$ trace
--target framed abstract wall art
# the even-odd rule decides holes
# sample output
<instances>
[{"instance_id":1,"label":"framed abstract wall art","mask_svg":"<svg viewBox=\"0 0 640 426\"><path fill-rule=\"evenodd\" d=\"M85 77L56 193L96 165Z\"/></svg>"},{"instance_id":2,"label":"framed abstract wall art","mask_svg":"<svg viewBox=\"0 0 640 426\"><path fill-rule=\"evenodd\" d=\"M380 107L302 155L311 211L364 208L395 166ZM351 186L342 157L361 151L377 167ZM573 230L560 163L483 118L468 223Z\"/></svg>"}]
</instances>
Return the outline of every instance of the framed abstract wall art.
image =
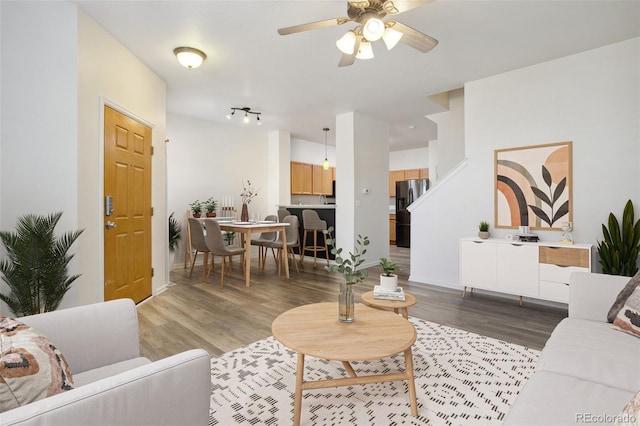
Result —
<instances>
[{"instance_id":1,"label":"framed abstract wall art","mask_svg":"<svg viewBox=\"0 0 640 426\"><path fill-rule=\"evenodd\" d=\"M496 228L517 228L521 226L528 226L532 229L543 230L561 230L561 222L572 222L572 142L564 142L514 148L495 150L495 218L494 223Z\"/></svg>"}]
</instances>

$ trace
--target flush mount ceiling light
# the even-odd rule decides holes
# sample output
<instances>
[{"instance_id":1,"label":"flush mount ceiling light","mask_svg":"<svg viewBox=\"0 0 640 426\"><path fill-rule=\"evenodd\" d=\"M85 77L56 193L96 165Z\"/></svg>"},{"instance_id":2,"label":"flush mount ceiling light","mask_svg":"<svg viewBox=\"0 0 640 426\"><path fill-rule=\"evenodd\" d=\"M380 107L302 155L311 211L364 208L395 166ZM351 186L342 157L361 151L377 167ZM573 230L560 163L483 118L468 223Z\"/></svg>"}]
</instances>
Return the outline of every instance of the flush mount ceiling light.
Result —
<instances>
[{"instance_id":1,"label":"flush mount ceiling light","mask_svg":"<svg viewBox=\"0 0 640 426\"><path fill-rule=\"evenodd\" d=\"M322 129L324 130L325 136L325 158L322 164L323 170L329 170L329 163L327 155L327 133L330 129L326 127Z\"/></svg>"},{"instance_id":2,"label":"flush mount ceiling light","mask_svg":"<svg viewBox=\"0 0 640 426\"><path fill-rule=\"evenodd\" d=\"M241 107L243 108L232 107L230 113L226 115L226 119L231 120L232 116L234 115L236 111L239 111L244 112L243 121L245 123L249 123L250 121L250 114L255 115L256 115L256 124L258 125L262 125L262 123L260 119L261 112L253 111L252 111L250 107Z\"/></svg>"},{"instance_id":3,"label":"flush mount ceiling light","mask_svg":"<svg viewBox=\"0 0 640 426\"><path fill-rule=\"evenodd\" d=\"M191 69L199 67L207 57L205 53L198 49L190 47L179 47L174 49L174 53L180 63L186 68Z\"/></svg>"},{"instance_id":4,"label":"flush mount ceiling light","mask_svg":"<svg viewBox=\"0 0 640 426\"><path fill-rule=\"evenodd\" d=\"M428 52L438 44L437 40L421 32L394 20L383 21L387 15L395 15L422 5L432 0L348 0L347 17L336 18L278 29L278 34L285 35L321 28L344 24L348 22L356 22L358 26L344 34L335 44L343 54L339 63L340 67L351 65L358 59L368 59L373 58L373 51L371 43L382 38L389 51L401 41L424 53Z\"/></svg>"}]
</instances>

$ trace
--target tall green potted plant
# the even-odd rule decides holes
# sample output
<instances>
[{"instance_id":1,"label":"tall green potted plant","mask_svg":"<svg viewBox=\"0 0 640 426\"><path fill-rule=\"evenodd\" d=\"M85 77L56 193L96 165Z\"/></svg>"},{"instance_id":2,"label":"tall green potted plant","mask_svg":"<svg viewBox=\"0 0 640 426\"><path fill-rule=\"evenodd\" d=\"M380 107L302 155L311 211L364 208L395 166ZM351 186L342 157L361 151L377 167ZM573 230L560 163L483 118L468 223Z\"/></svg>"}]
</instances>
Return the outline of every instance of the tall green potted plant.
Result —
<instances>
[{"instance_id":1,"label":"tall green potted plant","mask_svg":"<svg viewBox=\"0 0 640 426\"><path fill-rule=\"evenodd\" d=\"M603 274L630 276L635 275L638 270L637 262L640 249L640 220L634 223L634 209L631 200L628 200L624 208L622 219L622 228L613 213L610 213L608 219L608 228L602 223L602 229L604 240L598 242L598 251Z\"/></svg>"},{"instance_id":2,"label":"tall green potted plant","mask_svg":"<svg viewBox=\"0 0 640 426\"><path fill-rule=\"evenodd\" d=\"M55 228L61 217L62 211L45 216L28 214L19 218L14 232L0 231L0 237L8 257L0 260L0 271L3 275L2 279L8 286L11 291L7 294L0 294L0 300L4 301L15 315L23 316L56 310L64 296L79 275L69 275L67 268L74 254L68 254L69 249L83 231L69 231L56 238L54 234Z\"/></svg>"},{"instance_id":3,"label":"tall green potted plant","mask_svg":"<svg viewBox=\"0 0 640 426\"><path fill-rule=\"evenodd\" d=\"M169 215L168 224L168 243L170 255L170 268L172 268L174 263L175 253L178 247L182 234L182 227L178 221L175 217L173 212Z\"/></svg>"},{"instance_id":4,"label":"tall green potted plant","mask_svg":"<svg viewBox=\"0 0 640 426\"><path fill-rule=\"evenodd\" d=\"M329 272L338 272L344 275L345 281L340 283L339 304L339 322L351 323L355 320L354 309L354 302L353 285L362 281L367 277L369 271L357 269L365 262L364 256L367 252L366 248L370 243L367 236L363 237L359 234L356 243L356 248L355 253L349 252L349 257L342 257L343 248L335 248L335 240L331 234L335 228L331 227L323 231L328 245L331 246L331 253L335 255L334 263L324 269Z\"/></svg>"}]
</instances>

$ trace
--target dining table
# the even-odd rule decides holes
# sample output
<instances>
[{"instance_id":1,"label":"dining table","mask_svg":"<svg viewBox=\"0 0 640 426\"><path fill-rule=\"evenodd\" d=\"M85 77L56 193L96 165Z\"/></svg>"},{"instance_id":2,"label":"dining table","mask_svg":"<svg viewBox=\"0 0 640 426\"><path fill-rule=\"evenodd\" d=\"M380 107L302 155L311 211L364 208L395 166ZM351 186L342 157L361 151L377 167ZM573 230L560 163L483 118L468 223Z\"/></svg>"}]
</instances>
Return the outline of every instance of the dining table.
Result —
<instances>
[{"instance_id":1,"label":"dining table","mask_svg":"<svg viewBox=\"0 0 640 426\"><path fill-rule=\"evenodd\" d=\"M283 253L287 253L286 236L286 227L290 225L288 223L267 221L247 221L247 222L231 220L217 220L221 230L228 232L236 232L242 234L241 243L246 250L245 259L245 283L246 287L250 287L251 244L251 233L275 232L279 232L280 240L283 244ZM285 272L287 280L290 276L289 271L289 259L285 254L284 259Z\"/></svg>"}]
</instances>

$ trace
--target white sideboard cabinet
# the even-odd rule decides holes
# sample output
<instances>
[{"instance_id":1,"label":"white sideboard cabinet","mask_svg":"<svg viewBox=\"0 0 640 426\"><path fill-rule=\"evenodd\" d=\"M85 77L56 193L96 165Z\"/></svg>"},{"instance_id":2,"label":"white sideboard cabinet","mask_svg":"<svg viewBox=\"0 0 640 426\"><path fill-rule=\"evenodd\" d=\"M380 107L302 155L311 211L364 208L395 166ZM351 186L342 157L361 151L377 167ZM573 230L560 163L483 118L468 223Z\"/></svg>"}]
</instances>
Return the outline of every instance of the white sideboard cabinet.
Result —
<instances>
[{"instance_id":1,"label":"white sideboard cabinet","mask_svg":"<svg viewBox=\"0 0 640 426\"><path fill-rule=\"evenodd\" d=\"M546 242L531 243L514 241L503 239L484 239L469 237L460 240L460 284L464 286L463 297L465 296L467 287L482 289L520 296L520 305L523 296L559 302L568 303L569 289L569 278L572 272L578 271L591 272L591 245L583 244L576 244L569 246Z\"/></svg>"}]
</instances>

